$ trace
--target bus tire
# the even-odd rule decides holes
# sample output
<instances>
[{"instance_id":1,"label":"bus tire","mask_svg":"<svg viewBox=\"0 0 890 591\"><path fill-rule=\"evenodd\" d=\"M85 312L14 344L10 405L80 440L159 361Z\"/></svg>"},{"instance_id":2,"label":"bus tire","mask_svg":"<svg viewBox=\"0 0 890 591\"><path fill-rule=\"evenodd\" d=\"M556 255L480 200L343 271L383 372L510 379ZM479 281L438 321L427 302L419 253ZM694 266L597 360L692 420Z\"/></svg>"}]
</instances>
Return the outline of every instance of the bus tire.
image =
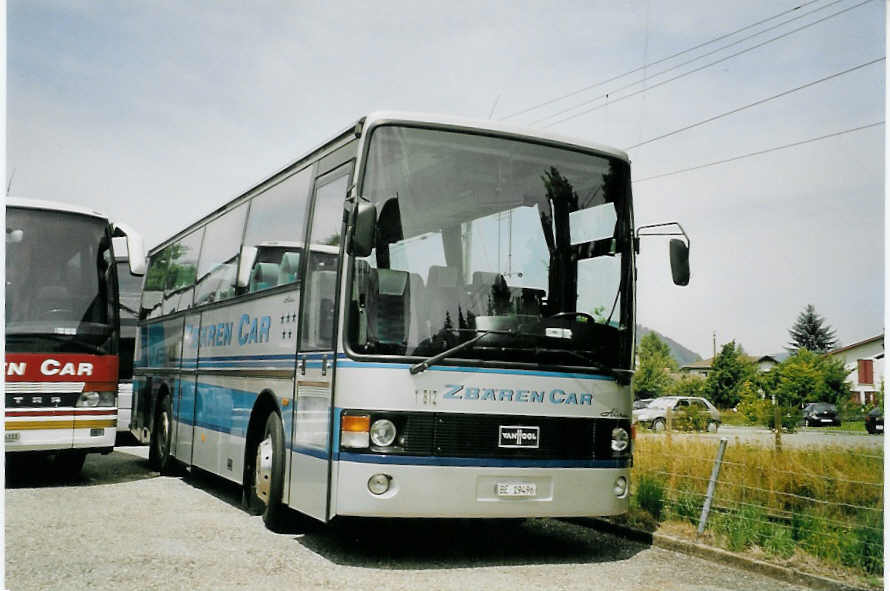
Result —
<instances>
[{"instance_id":1,"label":"bus tire","mask_svg":"<svg viewBox=\"0 0 890 591\"><path fill-rule=\"evenodd\" d=\"M251 512L262 515L265 524L271 531L281 531L284 525L285 509L282 503L284 471L284 440L281 420L277 412L272 412L267 416L262 433L253 449L249 451L252 470L248 473L249 485L245 491L248 497L248 507Z\"/></svg>"},{"instance_id":2,"label":"bus tire","mask_svg":"<svg viewBox=\"0 0 890 591\"><path fill-rule=\"evenodd\" d=\"M162 474L169 474L172 466L171 446L172 432L172 413L170 396L165 395L160 402L151 432L149 452L149 466Z\"/></svg>"},{"instance_id":3,"label":"bus tire","mask_svg":"<svg viewBox=\"0 0 890 591\"><path fill-rule=\"evenodd\" d=\"M76 451L72 452L65 452L57 454L54 459L54 467L59 478L66 481L77 478L80 474L86 458L86 453L81 451Z\"/></svg>"}]
</instances>

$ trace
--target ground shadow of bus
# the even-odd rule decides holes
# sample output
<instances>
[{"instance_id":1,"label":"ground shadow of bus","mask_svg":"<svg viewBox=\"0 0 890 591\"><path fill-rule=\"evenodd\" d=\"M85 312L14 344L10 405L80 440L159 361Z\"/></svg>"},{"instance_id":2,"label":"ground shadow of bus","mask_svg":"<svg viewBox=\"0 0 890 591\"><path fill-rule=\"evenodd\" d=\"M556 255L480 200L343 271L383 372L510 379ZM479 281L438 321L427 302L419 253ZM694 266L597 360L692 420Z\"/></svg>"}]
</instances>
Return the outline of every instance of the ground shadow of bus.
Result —
<instances>
[{"instance_id":1,"label":"ground shadow of bus","mask_svg":"<svg viewBox=\"0 0 890 591\"><path fill-rule=\"evenodd\" d=\"M145 457L139 451L135 453L128 451L116 450L108 454L89 454L79 475L67 478L60 477L54 469L52 457L47 455L13 454L6 454L6 489L26 488L38 488L62 486L90 486L128 482L157 477L158 473L151 470Z\"/></svg>"},{"instance_id":2,"label":"ground shadow of bus","mask_svg":"<svg viewBox=\"0 0 890 591\"><path fill-rule=\"evenodd\" d=\"M429 519L337 518L326 525L295 511L289 511L279 535L290 536L295 542L332 563L341 565L400 570L455 569L479 566L512 566L519 565L617 562L629 559L648 548L648 544L621 539L597 531L584 524L584 520L538 519ZM241 501L241 487L216 475L193 468L179 472L186 483L234 507L244 510ZM256 520L255 527L263 527L263 521Z\"/></svg>"},{"instance_id":3,"label":"ground shadow of bus","mask_svg":"<svg viewBox=\"0 0 890 591\"><path fill-rule=\"evenodd\" d=\"M406 519L343 519L324 526L312 528L295 538L299 544L333 562L341 565L403 570L447 569L486 566L510 566L544 564L592 563L623 561L646 549L646 545L619 539L567 521L552 519L505 520L501 519L470 520Z\"/></svg>"}]
</instances>

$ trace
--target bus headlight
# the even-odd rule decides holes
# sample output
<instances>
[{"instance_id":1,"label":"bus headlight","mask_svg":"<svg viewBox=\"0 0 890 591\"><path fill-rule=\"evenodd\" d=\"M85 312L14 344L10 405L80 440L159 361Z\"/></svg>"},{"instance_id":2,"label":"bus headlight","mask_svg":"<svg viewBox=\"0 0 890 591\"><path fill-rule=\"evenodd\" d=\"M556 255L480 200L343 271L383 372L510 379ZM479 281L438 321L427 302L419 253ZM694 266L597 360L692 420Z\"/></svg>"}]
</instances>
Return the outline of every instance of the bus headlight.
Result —
<instances>
[{"instance_id":1,"label":"bus headlight","mask_svg":"<svg viewBox=\"0 0 890 591\"><path fill-rule=\"evenodd\" d=\"M611 448L613 452L622 453L628 449L630 440L630 436L625 428L621 427L614 427L611 433Z\"/></svg>"},{"instance_id":2,"label":"bus headlight","mask_svg":"<svg viewBox=\"0 0 890 591\"><path fill-rule=\"evenodd\" d=\"M370 440L375 446L382 447L389 447L395 441L397 434L397 430L395 424L388 419L378 419L370 426Z\"/></svg>"},{"instance_id":3,"label":"bus headlight","mask_svg":"<svg viewBox=\"0 0 890 591\"><path fill-rule=\"evenodd\" d=\"M115 398L116 393L112 391L88 391L81 394L75 404L76 407L111 407L115 405Z\"/></svg>"}]
</instances>

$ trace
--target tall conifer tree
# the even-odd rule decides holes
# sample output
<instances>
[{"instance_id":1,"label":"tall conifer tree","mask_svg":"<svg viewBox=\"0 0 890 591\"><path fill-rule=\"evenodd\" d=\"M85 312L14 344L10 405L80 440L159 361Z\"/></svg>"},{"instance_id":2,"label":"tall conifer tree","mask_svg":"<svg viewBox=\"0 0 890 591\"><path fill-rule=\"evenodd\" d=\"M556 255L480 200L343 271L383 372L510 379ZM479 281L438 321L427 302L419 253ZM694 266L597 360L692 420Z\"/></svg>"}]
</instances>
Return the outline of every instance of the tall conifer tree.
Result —
<instances>
[{"instance_id":1,"label":"tall conifer tree","mask_svg":"<svg viewBox=\"0 0 890 591\"><path fill-rule=\"evenodd\" d=\"M797 320L789 331L790 337L790 343L785 347L790 351L795 351L799 349L805 349L817 353L824 353L834 348L838 342L835 331L830 326L826 324L824 319L816 313L813 305L808 304L803 312L799 314Z\"/></svg>"}]
</instances>

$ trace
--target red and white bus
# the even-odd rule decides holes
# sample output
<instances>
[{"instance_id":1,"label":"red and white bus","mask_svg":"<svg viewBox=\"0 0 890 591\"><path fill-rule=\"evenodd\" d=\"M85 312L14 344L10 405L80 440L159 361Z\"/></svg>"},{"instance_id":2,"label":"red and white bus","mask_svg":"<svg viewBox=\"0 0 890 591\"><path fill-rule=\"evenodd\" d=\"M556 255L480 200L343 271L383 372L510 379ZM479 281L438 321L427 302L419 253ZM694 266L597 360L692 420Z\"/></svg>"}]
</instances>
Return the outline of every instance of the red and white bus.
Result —
<instances>
[{"instance_id":1,"label":"red and white bus","mask_svg":"<svg viewBox=\"0 0 890 591\"><path fill-rule=\"evenodd\" d=\"M69 477L78 474L88 452L110 453L114 445L117 419L117 396L120 341L119 292L113 237L126 236L132 274L144 274L144 249L140 237L122 225L111 222L105 215L74 205L8 197L6 205L6 227L5 444L6 454L52 454L58 474Z\"/></svg>"}]
</instances>

